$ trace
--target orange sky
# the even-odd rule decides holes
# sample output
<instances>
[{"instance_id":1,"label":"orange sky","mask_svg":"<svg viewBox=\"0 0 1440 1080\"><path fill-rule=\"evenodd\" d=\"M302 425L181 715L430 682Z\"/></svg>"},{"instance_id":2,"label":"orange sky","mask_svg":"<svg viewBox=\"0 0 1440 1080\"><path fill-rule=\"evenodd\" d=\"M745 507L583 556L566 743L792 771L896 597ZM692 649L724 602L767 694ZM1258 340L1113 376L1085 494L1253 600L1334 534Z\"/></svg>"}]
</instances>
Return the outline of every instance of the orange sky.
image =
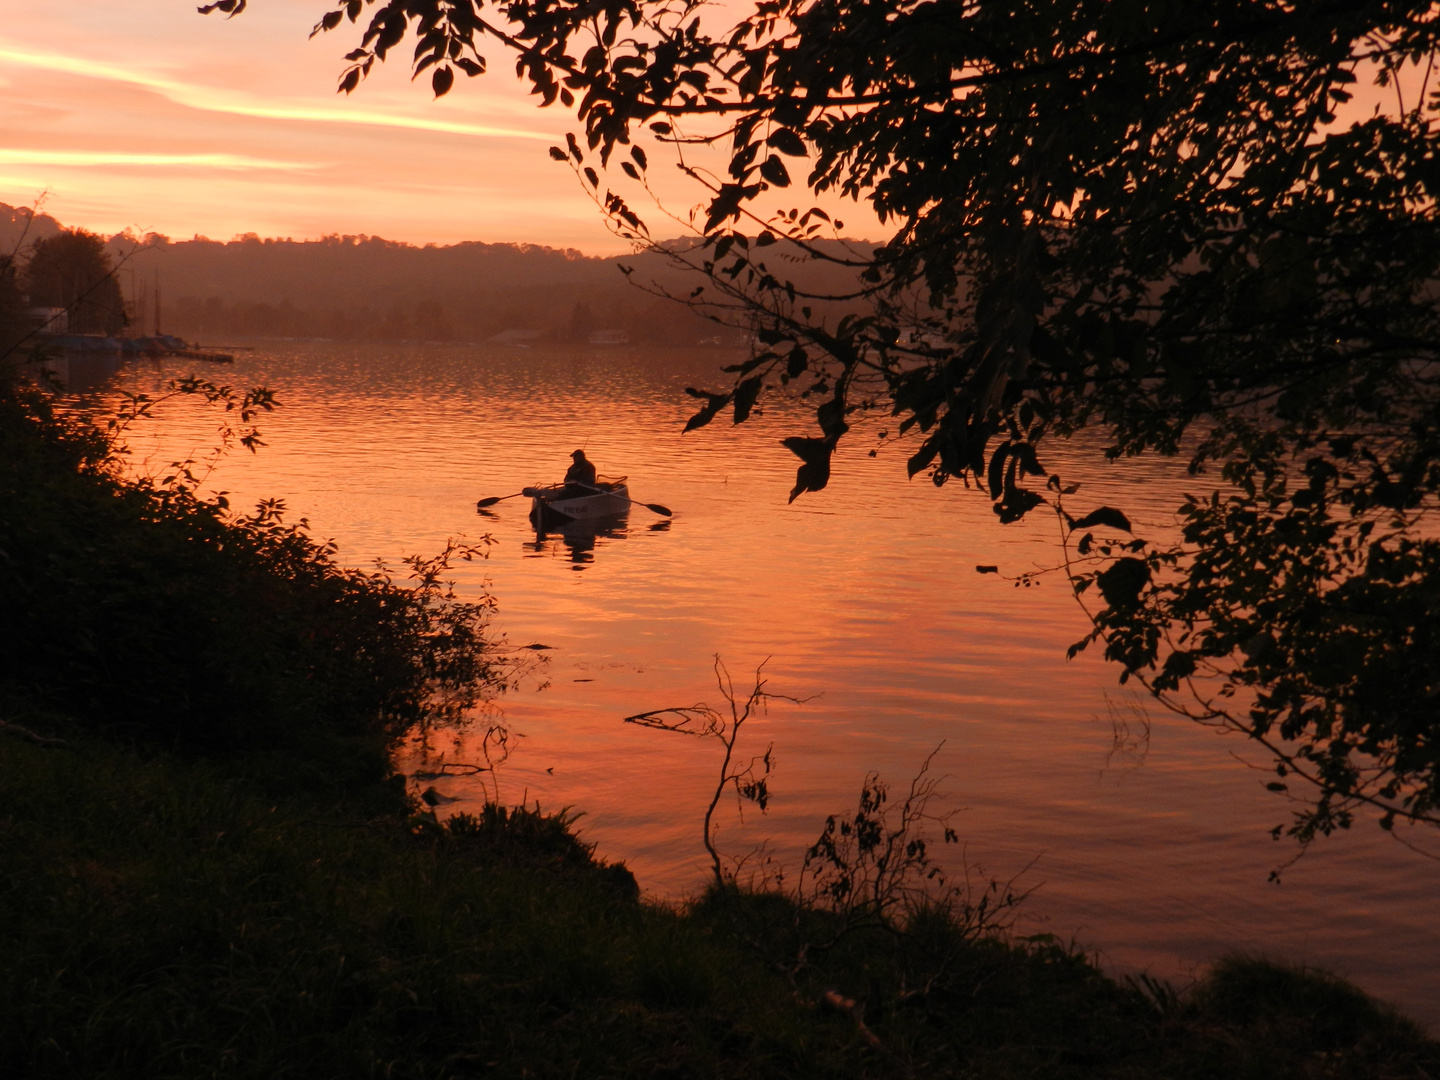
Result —
<instances>
[{"instance_id":1,"label":"orange sky","mask_svg":"<svg viewBox=\"0 0 1440 1080\"><path fill-rule=\"evenodd\" d=\"M549 160L546 150L578 125L560 106L541 111L513 77L513 64L500 49L490 51L491 73L476 79L460 78L450 96L434 101L424 81L410 83L405 45L349 99L334 93L342 56L359 38L354 27L308 40L326 0L253 0L243 17L198 16L195 0L87 0L77 3L0 0L0 201L25 207L46 191L45 210L63 222L111 234L126 228L184 238L199 234L222 240L244 232L301 239L332 233L363 233L412 242L531 242L605 255L623 251L566 165ZM672 209L683 213L702 193L676 175L662 152L652 155L651 177ZM860 208L831 198L821 204L847 219L846 235L882 240L886 231ZM683 229L636 203L658 237L679 235ZM1363 86L1352 112L1358 114L1389 98ZM793 187L785 195L791 205L802 198Z\"/></svg>"},{"instance_id":2,"label":"orange sky","mask_svg":"<svg viewBox=\"0 0 1440 1080\"><path fill-rule=\"evenodd\" d=\"M446 99L434 101L425 80L410 84L404 48L349 99L334 93L343 53L357 41L353 28L308 41L310 27L327 6L322 0L256 0L242 17L198 16L195 0L91 0L78 4L0 0L5 34L0 47L0 201L27 206L46 190L45 210L63 222L110 233L127 227L185 238L198 233L223 240L241 232L310 239L328 233L365 233L414 242L525 241L604 254L625 249L609 234L568 168L549 159L546 149L577 125L559 106L540 111L512 75L513 64L495 49L489 75L461 81ZM675 185L669 193L678 207L695 199L694 189Z\"/></svg>"}]
</instances>

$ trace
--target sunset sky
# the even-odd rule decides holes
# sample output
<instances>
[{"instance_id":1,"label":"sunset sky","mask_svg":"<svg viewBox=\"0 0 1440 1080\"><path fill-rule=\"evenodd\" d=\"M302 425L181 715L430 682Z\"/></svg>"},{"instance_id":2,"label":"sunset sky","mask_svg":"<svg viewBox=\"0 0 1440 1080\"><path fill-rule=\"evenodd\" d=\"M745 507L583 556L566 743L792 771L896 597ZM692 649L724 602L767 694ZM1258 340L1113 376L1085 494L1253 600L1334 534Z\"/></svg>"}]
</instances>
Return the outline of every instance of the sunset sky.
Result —
<instances>
[{"instance_id":1,"label":"sunset sky","mask_svg":"<svg viewBox=\"0 0 1440 1080\"><path fill-rule=\"evenodd\" d=\"M0 201L23 207L47 191L44 209L64 223L112 233L128 227L187 239L196 233L223 240L243 231L301 239L332 233L364 233L413 242L526 241L596 253L622 251L566 166L548 159L547 148L577 125L560 107L540 111L513 76L513 63L497 49L488 55L492 71L479 79L461 79L449 96L436 102L424 80L411 84L404 47L349 99L334 92L344 53L359 39L353 26L309 41L309 30L328 6L321 0L255 0L241 18L200 17L194 0L90 0L82 5L0 0L6 33L0 41ZM682 205L695 199L693 191L672 187Z\"/></svg>"},{"instance_id":2,"label":"sunset sky","mask_svg":"<svg viewBox=\"0 0 1440 1080\"><path fill-rule=\"evenodd\" d=\"M486 53L492 70L478 79L460 78L449 96L434 101L425 79L411 84L405 45L349 98L334 92L344 53L359 41L355 26L309 40L310 29L329 6L324 0L254 0L238 19L197 15L196 0L95 0L69 4L0 0L5 32L0 48L0 201L26 207L46 192L44 209L65 224L111 233L127 228L184 239L196 234L223 240L244 232L300 239L335 233L363 233L412 242L531 242L609 255L626 247L609 233L567 166L549 159L546 149L579 125L561 106L540 110L513 74L513 62L499 47ZM670 209L685 212L702 194L656 155L651 175ZM853 203L822 203L848 219L847 235L882 240L886 231ZM1389 99L1364 81L1346 122ZM679 235L649 213L658 236ZM728 21L721 3L711 18Z\"/></svg>"}]
</instances>

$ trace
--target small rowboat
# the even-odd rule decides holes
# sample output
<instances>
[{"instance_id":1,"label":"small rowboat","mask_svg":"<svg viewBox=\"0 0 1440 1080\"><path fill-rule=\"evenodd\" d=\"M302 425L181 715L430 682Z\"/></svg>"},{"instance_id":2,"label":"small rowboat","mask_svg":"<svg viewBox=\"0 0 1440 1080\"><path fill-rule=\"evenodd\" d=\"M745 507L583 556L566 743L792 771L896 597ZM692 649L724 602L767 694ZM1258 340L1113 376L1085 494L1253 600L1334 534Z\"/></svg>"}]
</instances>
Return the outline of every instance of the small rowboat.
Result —
<instances>
[{"instance_id":1,"label":"small rowboat","mask_svg":"<svg viewBox=\"0 0 1440 1080\"><path fill-rule=\"evenodd\" d=\"M625 478L615 480L599 480L593 488L586 489L594 494L575 494L576 489L585 485L556 485L548 487L526 487L521 493L532 499L530 516L533 525L539 530L571 522L611 519L626 515L631 505Z\"/></svg>"}]
</instances>

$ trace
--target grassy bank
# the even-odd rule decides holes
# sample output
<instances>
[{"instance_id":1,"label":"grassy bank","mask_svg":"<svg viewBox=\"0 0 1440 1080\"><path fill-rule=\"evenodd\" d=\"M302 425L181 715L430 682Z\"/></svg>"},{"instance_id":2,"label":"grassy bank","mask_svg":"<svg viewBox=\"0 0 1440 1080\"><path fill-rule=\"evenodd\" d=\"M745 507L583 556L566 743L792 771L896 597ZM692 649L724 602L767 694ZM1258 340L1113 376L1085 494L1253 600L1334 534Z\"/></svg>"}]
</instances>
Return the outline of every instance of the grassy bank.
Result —
<instances>
[{"instance_id":1,"label":"grassy bank","mask_svg":"<svg viewBox=\"0 0 1440 1080\"><path fill-rule=\"evenodd\" d=\"M795 934L823 937L823 914L799 912L784 898L714 894L682 912L637 902L626 872L594 863L555 817L501 812L451 828L369 806L304 793L281 798L231 769L83 738L64 749L0 740L0 1060L12 1077L571 1077L735 1076L1214 1077L1423 1077L1440 1071L1440 1050L1413 1027L1339 981L1253 962L1229 961L1179 1000L1109 981L1084 958L1050 943L968 939L941 919L917 920L908 934L858 933L791 975Z\"/></svg>"}]
</instances>

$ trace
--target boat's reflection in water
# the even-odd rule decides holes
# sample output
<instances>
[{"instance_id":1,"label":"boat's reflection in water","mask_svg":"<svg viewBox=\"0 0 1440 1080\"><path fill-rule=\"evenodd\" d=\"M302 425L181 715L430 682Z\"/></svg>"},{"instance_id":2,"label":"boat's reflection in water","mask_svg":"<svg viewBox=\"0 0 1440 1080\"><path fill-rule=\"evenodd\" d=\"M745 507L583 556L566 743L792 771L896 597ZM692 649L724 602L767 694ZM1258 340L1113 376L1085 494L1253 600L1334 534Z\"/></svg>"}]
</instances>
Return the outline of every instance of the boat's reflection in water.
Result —
<instances>
[{"instance_id":1,"label":"boat's reflection in water","mask_svg":"<svg viewBox=\"0 0 1440 1080\"><path fill-rule=\"evenodd\" d=\"M577 571L594 562L596 549L602 542L624 539L628 533L628 511L620 514L601 518L561 522L545 521L537 525L535 539L523 545L530 558L565 555Z\"/></svg>"},{"instance_id":2,"label":"boat's reflection in water","mask_svg":"<svg viewBox=\"0 0 1440 1080\"><path fill-rule=\"evenodd\" d=\"M528 558L552 558L563 555L572 565L572 569L579 570L594 562L596 549L604 542L624 539L632 532L668 532L673 524L667 519L631 530L627 511L617 515L583 521L575 520L565 522L547 521L537 528L534 539L521 544ZM477 511L481 517L490 520L499 520L500 514L488 508Z\"/></svg>"}]
</instances>

